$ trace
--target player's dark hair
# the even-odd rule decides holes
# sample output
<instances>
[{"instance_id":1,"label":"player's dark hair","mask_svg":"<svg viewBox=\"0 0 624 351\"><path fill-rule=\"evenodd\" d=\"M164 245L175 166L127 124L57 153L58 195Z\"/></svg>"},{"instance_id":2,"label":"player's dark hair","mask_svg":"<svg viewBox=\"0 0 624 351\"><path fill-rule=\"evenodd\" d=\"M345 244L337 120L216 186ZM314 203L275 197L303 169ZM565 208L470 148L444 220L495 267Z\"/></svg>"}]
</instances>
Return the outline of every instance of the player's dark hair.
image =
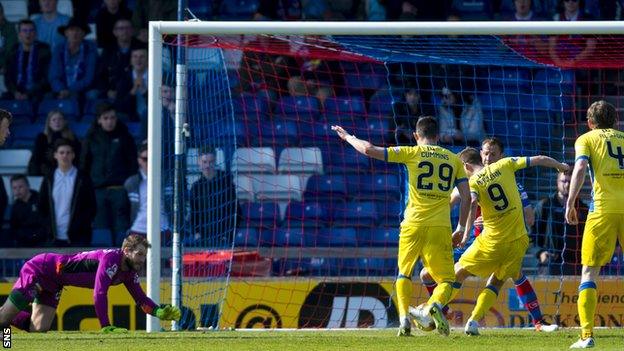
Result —
<instances>
[{"instance_id":1,"label":"player's dark hair","mask_svg":"<svg viewBox=\"0 0 624 351\"><path fill-rule=\"evenodd\" d=\"M569 168L568 170L564 172L560 172L559 175L563 174L564 175L568 176L572 176L573 171L574 167L574 164L572 164L568 163Z\"/></svg>"},{"instance_id":2,"label":"player's dark hair","mask_svg":"<svg viewBox=\"0 0 624 351\"><path fill-rule=\"evenodd\" d=\"M10 181L11 185L14 181L23 180L29 187L30 185L27 176L23 174L18 174L11 176Z\"/></svg>"},{"instance_id":3,"label":"player's dark hair","mask_svg":"<svg viewBox=\"0 0 624 351\"><path fill-rule=\"evenodd\" d=\"M604 100L600 100L591 104L587 111L587 119L592 121L598 129L603 129L614 128L617 120L617 112L614 106L610 103Z\"/></svg>"},{"instance_id":4,"label":"player's dark hair","mask_svg":"<svg viewBox=\"0 0 624 351\"><path fill-rule=\"evenodd\" d=\"M3 119L7 119L10 123L12 120L12 116L11 112L8 111L3 109L0 109L0 121L1 123Z\"/></svg>"},{"instance_id":5,"label":"player's dark hair","mask_svg":"<svg viewBox=\"0 0 624 351\"><path fill-rule=\"evenodd\" d=\"M143 152L148 150L148 142L147 140L143 140L140 144L137 151L139 155L140 154Z\"/></svg>"},{"instance_id":6,"label":"player's dark hair","mask_svg":"<svg viewBox=\"0 0 624 351\"><path fill-rule=\"evenodd\" d=\"M139 246L143 245L146 249L151 247L151 245L148 241L146 237L138 234L131 234L125 238L122 244L122 250L126 248L131 249L135 249Z\"/></svg>"},{"instance_id":7,"label":"player's dark hair","mask_svg":"<svg viewBox=\"0 0 624 351\"><path fill-rule=\"evenodd\" d=\"M416 126L416 133L421 137L432 139L438 137L439 129L437 120L431 116L423 116L418 119Z\"/></svg>"},{"instance_id":8,"label":"player's dark hair","mask_svg":"<svg viewBox=\"0 0 624 351\"><path fill-rule=\"evenodd\" d=\"M482 160L479 151L475 148L471 147L467 147L458 154L459 157L462 162L467 164L474 165L482 166Z\"/></svg>"},{"instance_id":9,"label":"player's dark hair","mask_svg":"<svg viewBox=\"0 0 624 351\"><path fill-rule=\"evenodd\" d=\"M495 137L491 137L483 140L481 146L486 145L486 144L491 146L493 145L498 146L502 154L503 152L504 154L504 146L503 142L499 139Z\"/></svg>"},{"instance_id":10,"label":"player's dark hair","mask_svg":"<svg viewBox=\"0 0 624 351\"><path fill-rule=\"evenodd\" d=\"M202 146L198 151L198 155L204 155L209 154L216 155L216 152L214 147L206 145L207 146Z\"/></svg>"},{"instance_id":11,"label":"player's dark hair","mask_svg":"<svg viewBox=\"0 0 624 351\"><path fill-rule=\"evenodd\" d=\"M27 25L32 25L36 30L36 26L35 24L32 20L25 18L27 19L23 19L18 22L18 31L20 31L22 27L22 26Z\"/></svg>"}]
</instances>

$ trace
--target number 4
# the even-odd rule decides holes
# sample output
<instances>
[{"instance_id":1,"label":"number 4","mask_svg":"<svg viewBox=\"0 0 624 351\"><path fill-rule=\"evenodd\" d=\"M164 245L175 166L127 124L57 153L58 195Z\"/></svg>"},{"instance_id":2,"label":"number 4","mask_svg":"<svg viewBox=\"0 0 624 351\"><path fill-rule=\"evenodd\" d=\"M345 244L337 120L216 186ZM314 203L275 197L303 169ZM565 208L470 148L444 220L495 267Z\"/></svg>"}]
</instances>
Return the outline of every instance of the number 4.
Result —
<instances>
[{"instance_id":1,"label":"number 4","mask_svg":"<svg viewBox=\"0 0 624 351\"><path fill-rule=\"evenodd\" d=\"M624 169L624 154L623 154L621 146L617 146L616 151L618 152L616 153L614 152L613 147L611 141L607 141L606 143L607 145L609 156L618 160L619 167L620 169Z\"/></svg>"}]
</instances>

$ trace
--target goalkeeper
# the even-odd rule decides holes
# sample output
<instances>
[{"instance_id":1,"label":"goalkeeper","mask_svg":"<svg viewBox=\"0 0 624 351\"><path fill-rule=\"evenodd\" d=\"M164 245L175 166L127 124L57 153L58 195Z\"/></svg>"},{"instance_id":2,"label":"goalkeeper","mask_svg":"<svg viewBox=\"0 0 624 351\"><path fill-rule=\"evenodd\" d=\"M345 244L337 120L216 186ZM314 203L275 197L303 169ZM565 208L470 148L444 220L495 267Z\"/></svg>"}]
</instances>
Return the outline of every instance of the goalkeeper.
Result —
<instances>
[{"instance_id":1,"label":"goalkeeper","mask_svg":"<svg viewBox=\"0 0 624 351\"><path fill-rule=\"evenodd\" d=\"M108 314L108 290L111 285L124 284L131 295L144 312L157 317L162 320L179 320L181 316L180 309L171 305L159 306L146 296L140 285L138 272L142 270L145 263L147 251L151 244L141 235L131 235L124 239L121 249L103 249L66 255L51 253L38 254L24 264L9 296L0 310L0 327L14 326L23 330L33 332L44 332L50 329L60 298L62 290L65 286L75 286L93 289L94 307L103 332L127 332L126 328L119 328L111 325ZM28 312L28 306L32 304L32 313Z\"/></svg>"}]
</instances>

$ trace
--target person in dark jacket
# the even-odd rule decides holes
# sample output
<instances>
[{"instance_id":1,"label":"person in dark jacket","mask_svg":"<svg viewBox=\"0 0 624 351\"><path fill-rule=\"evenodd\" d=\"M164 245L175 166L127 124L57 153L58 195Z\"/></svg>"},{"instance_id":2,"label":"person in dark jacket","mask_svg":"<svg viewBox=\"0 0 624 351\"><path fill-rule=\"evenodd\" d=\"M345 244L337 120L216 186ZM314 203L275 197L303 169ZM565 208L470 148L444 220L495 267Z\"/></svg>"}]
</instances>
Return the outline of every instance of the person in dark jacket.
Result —
<instances>
[{"instance_id":1,"label":"person in dark jacket","mask_svg":"<svg viewBox=\"0 0 624 351\"><path fill-rule=\"evenodd\" d=\"M43 219L39 210L39 194L36 190L31 190L28 178L24 175L15 175L11 177L10 183L15 201L11 207L10 224L11 234L15 240L16 247L37 247L45 244L45 236L43 224Z\"/></svg>"},{"instance_id":2,"label":"person in dark jacket","mask_svg":"<svg viewBox=\"0 0 624 351\"><path fill-rule=\"evenodd\" d=\"M46 175L55 169L56 166L53 157L53 150L55 141L62 138L71 142L75 154L80 155L81 145L73 131L69 127L68 122L63 114L60 110L53 110L48 113L43 132L37 135L31 157L28 166L28 175L35 176L41 176ZM78 164L74 160L74 165Z\"/></svg>"},{"instance_id":3,"label":"person in dark jacket","mask_svg":"<svg viewBox=\"0 0 624 351\"><path fill-rule=\"evenodd\" d=\"M236 190L230 174L215 169L216 154L212 147L205 147L199 150L198 163L202 176L192 185L190 193L191 222L191 236L185 239L185 244L193 246L227 246L231 245L237 217L240 212L238 208L236 197Z\"/></svg>"},{"instance_id":4,"label":"person in dark jacket","mask_svg":"<svg viewBox=\"0 0 624 351\"><path fill-rule=\"evenodd\" d=\"M129 206L126 191L123 186L126 179L137 172L137 155L135 142L124 123L118 120L115 109L110 104L100 104L97 109L97 117L85 138L81 158L81 167L90 175L95 188L97 204L97 214L94 224L94 229L107 229L111 231L114 245L120 245L130 224L129 217Z\"/></svg>"},{"instance_id":5,"label":"person in dark jacket","mask_svg":"<svg viewBox=\"0 0 624 351\"><path fill-rule=\"evenodd\" d=\"M75 154L71 142L63 139L55 141L54 152L54 158L57 163L57 168L51 173L45 177L41 187L39 208L46 224L44 228L48 229L47 237L53 246L90 246L92 234L92 225L96 212L96 201L92 181L87 173L77 169L73 164Z\"/></svg>"}]
</instances>

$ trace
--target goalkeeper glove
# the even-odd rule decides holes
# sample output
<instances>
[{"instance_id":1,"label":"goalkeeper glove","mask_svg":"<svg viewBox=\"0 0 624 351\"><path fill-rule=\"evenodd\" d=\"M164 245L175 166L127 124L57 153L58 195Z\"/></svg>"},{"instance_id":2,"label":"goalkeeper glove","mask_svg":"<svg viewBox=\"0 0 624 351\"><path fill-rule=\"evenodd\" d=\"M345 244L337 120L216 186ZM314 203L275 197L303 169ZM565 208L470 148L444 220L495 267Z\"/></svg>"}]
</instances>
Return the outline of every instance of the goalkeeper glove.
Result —
<instances>
[{"instance_id":1,"label":"goalkeeper glove","mask_svg":"<svg viewBox=\"0 0 624 351\"><path fill-rule=\"evenodd\" d=\"M125 328L115 327L116 326L108 325L110 326L103 327L101 330L102 333L126 333L129 331Z\"/></svg>"},{"instance_id":2,"label":"goalkeeper glove","mask_svg":"<svg viewBox=\"0 0 624 351\"><path fill-rule=\"evenodd\" d=\"M161 320L173 320L178 321L181 317L181 310L177 307L169 305L163 305L162 307L158 307L155 311L154 315Z\"/></svg>"}]
</instances>

